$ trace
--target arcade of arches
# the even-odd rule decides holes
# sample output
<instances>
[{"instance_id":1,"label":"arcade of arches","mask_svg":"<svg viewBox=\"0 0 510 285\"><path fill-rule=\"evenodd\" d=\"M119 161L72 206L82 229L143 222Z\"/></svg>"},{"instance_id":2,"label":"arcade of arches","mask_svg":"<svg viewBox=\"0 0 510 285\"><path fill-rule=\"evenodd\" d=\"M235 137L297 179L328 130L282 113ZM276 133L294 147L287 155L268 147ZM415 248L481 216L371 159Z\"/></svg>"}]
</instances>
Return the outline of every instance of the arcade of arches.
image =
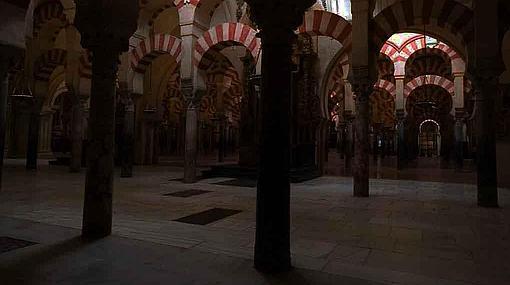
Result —
<instances>
[{"instance_id":1,"label":"arcade of arches","mask_svg":"<svg viewBox=\"0 0 510 285\"><path fill-rule=\"evenodd\" d=\"M236 183L257 182L254 252L255 268L263 272L287 271L290 267L290 183L312 183L326 178L349 177L347 187L354 199L372 199L370 178L407 181L472 184L476 186L469 201L482 207L505 206L501 198L510 187L510 19L510 7L505 0L442 0L424 1L402 0L124 0L105 1L52 0L0 1L0 75L2 79L0 109L0 158L5 184L22 188L23 172L10 177L22 160L29 176L36 170L41 177L58 168L60 174L85 172L82 236L99 239L112 233L112 195L117 175L123 178L121 184L134 180L143 190L143 177L147 168L164 176L163 169L178 169L182 183L199 185L208 179L230 178ZM10 190L4 186L1 191L8 196Z\"/></svg>"}]
</instances>

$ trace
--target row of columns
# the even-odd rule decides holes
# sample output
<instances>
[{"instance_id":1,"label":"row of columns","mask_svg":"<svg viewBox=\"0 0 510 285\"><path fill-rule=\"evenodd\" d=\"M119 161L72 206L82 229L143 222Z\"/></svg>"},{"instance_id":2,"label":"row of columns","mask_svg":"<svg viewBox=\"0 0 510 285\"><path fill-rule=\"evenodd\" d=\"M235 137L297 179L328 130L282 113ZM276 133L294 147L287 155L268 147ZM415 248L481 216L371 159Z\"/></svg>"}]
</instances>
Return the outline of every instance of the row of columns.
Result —
<instances>
[{"instance_id":1,"label":"row of columns","mask_svg":"<svg viewBox=\"0 0 510 285\"><path fill-rule=\"evenodd\" d=\"M261 29L260 33L263 51L261 93L261 126L259 156L256 215L255 268L265 272L276 272L289 270L291 266L290 249L290 185L289 181L291 89L291 67L292 45L295 39L295 30L301 23L305 9L314 4L314 0L248 0L253 17ZM138 0L87 1L77 2L77 12L76 25L82 35L82 45L93 53L92 66L92 85L90 103L89 138L82 233L84 237L99 238L111 234L114 160L113 156L114 142L116 90L115 85L119 54L128 49L128 40L135 30L138 8ZM353 59L354 89L356 96L356 114L353 131L355 148L353 170L355 196L365 197L369 195L368 171L369 167L369 97L372 92L373 84L371 77L369 52L369 0L352 1L353 18ZM483 58L489 48L483 45L475 50L479 59L477 104L480 112L478 142L479 203L483 206L497 206L497 199L495 157L495 143L492 114L496 69L491 68L494 58ZM193 82L183 80L182 91L188 105L186 117L186 138L185 181L196 181L196 169L198 104L202 92L193 88ZM0 130L5 124L5 99L7 95L6 79L2 58L0 73L2 79L0 109ZM488 5L492 9L480 8L484 20L494 12L496 7ZM481 29L476 29L479 37L495 46L494 39L482 35ZM477 28L487 28L485 23L476 20ZM33 163L34 151L30 150L30 158L26 164ZM126 109L126 120L131 120L131 110ZM31 121L35 127L38 116L34 116ZM31 129L32 139L36 137L37 131ZM130 139L130 129L125 136Z\"/></svg>"}]
</instances>

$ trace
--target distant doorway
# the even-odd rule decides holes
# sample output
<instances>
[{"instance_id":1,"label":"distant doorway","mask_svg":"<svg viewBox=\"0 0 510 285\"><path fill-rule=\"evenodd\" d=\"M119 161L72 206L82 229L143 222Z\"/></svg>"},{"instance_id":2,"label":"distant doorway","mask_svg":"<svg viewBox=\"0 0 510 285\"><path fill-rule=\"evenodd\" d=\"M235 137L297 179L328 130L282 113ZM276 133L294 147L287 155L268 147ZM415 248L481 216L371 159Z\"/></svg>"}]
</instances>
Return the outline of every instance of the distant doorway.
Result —
<instances>
[{"instance_id":1,"label":"distant doorway","mask_svg":"<svg viewBox=\"0 0 510 285\"><path fill-rule=\"evenodd\" d=\"M419 131L419 139L418 137L419 145L419 155L422 157L436 157L440 156L441 143L440 126L436 121L432 120L425 120L420 124Z\"/></svg>"}]
</instances>

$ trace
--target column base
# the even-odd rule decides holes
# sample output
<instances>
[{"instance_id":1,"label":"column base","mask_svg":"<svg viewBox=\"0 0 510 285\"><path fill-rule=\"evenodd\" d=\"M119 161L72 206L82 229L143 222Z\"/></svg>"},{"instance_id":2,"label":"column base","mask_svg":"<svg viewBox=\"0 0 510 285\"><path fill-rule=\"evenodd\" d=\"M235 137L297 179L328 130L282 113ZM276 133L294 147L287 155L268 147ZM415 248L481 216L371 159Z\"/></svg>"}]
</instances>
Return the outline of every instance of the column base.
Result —
<instances>
[{"instance_id":1,"label":"column base","mask_svg":"<svg viewBox=\"0 0 510 285\"><path fill-rule=\"evenodd\" d=\"M274 274L288 272L292 270L293 268L291 264L290 260L284 262L280 262L275 259L273 258L275 257L267 257L267 259L261 260L255 259L254 263L254 267L257 271L268 274Z\"/></svg>"},{"instance_id":2,"label":"column base","mask_svg":"<svg viewBox=\"0 0 510 285\"><path fill-rule=\"evenodd\" d=\"M499 208L498 202L490 201L478 201L478 205L479 207L488 208Z\"/></svg>"}]
</instances>

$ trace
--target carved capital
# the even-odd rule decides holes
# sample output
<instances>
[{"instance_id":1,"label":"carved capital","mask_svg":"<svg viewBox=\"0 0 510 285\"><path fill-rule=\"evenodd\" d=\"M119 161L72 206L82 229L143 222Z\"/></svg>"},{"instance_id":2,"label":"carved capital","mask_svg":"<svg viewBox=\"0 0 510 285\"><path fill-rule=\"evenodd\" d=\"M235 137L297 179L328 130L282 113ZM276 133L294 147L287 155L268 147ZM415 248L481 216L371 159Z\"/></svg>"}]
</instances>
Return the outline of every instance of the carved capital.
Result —
<instances>
[{"instance_id":1,"label":"carved capital","mask_svg":"<svg viewBox=\"0 0 510 285\"><path fill-rule=\"evenodd\" d=\"M105 47L118 53L123 51L127 51L129 47L129 39L137 28L137 23L139 7L139 0L76 0L76 12L75 25L81 34L82 47L92 50Z\"/></svg>"},{"instance_id":2,"label":"carved capital","mask_svg":"<svg viewBox=\"0 0 510 285\"><path fill-rule=\"evenodd\" d=\"M316 2L315 0L273 0L269 1L265 0L245 0L250 6L250 12L253 19L262 30L262 32L266 31L268 37L274 34L276 38L275 32L280 31L285 32L289 30L294 31L302 22L304 12Z\"/></svg>"},{"instance_id":3,"label":"carved capital","mask_svg":"<svg viewBox=\"0 0 510 285\"><path fill-rule=\"evenodd\" d=\"M405 110L401 109L397 109L395 114L396 114L397 121L399 122L403 122L405 119Z\"/></svg>"}]
</instances>

